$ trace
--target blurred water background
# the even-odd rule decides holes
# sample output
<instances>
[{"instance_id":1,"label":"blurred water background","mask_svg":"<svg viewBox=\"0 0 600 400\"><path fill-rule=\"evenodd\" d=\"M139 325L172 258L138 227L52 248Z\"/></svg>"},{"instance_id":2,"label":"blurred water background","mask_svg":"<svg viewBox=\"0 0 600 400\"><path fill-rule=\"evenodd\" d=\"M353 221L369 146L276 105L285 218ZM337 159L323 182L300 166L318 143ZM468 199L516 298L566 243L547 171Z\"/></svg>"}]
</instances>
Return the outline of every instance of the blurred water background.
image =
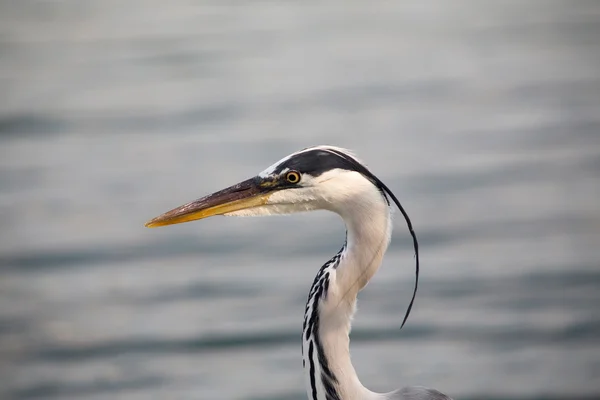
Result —
<instances>
[{"instance_id":1,"label":"blurred water background","mask_svg":"<svg viewBox=\"0 0 600 400\"><path fill-rule=\"evenodd\" d=\"M398 330L414 279L412 249L403 220L397 218L393 242L380 272L361 295L350 346L361 381L372 390L387 391L408 384L435 387L459 399L592 399L600 395L600 1L536 1L420 0L391 2L86 0L42 1L0 1L0 399L305 399L299 340L304 304L314 273L343 244L344 226L336 216L324 213L257 219L218 218L156 230L143 229L144 221L173 207L249 177L290 152L319 143L351 148L394 190L410 214L422 244L422 284L407 328Z\"/></svg>"}]
</instances>

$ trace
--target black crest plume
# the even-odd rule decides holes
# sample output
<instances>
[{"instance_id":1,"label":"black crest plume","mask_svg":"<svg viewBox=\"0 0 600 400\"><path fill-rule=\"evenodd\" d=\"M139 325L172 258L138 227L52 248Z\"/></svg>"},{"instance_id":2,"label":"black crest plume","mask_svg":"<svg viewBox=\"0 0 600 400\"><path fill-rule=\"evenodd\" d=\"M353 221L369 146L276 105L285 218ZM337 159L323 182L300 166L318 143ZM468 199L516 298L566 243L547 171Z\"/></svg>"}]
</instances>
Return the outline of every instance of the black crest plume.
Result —
<instances>
[{"instance_id":1,"label":"black crest plume","mask_svg":"<svg viewBox=\"0 0 600 400\"><path fill-rule=\"evenodd\" d=\"M406 222L409 231L412 237L413 245L415 253L415 284L411 300L407 309L401 325L401 329L404 326L412 309L417 292L419 276L419 262L418 241L410 219L407 213L397 198L389 188L378 178L365 167L352 157L349 156L335 149L327 149L342 158L352 165L353 169L362 174L374 184L382 193L389 205L390 203L387 195L392 199L402 214Z\"/></svg>"}]
</instances>

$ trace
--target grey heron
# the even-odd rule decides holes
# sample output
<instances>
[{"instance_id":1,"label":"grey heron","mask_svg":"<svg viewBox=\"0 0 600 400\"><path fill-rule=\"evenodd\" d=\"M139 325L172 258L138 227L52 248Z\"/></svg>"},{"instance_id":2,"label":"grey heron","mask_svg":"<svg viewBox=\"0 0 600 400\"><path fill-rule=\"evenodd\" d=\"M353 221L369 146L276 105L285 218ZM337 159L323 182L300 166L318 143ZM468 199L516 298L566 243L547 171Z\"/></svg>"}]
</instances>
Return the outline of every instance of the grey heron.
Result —
<instances>
[{"instance_id":1,"label":"grey heron","mask_svg":"<svg viewBox=\"0 0 600 400\"><path fill-rule=\"evenodd\" d=\"M346 226L346 241L338 253L320 268L311 287L305 309L302 337L302 354L308 398L312 400L452 400L436 390L418 386L405 387L388 393L374 393L361 384L350 359L349 346L349 334L355 309L358 292L364 288L377 271L391 239L391 199L403 214L412 237L415 252L416 274L414 290L401 327L406 322L416 295L419 272L418 243L409 217L391 190L348 150L331 146L316 146L296 152L282 159L255 176L232 186L171 210L149 221L146 227L155 227L192 221L216 215L235 216L262 216L318 210L328 210L340 215Z\"/></svg>"}]
</instances>

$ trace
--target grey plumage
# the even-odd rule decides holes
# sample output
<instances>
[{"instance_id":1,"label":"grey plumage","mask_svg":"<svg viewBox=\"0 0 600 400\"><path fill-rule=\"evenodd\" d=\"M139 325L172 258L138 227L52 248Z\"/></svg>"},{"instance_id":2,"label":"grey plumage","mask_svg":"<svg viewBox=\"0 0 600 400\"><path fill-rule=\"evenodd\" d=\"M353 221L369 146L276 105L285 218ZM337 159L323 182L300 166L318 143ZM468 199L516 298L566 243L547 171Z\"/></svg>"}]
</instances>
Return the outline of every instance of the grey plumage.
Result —
<instances>
[{"instance_id":1,"label":"grey plumage","mask_svg":"<svg viewBox=\"0 0 600 400\"><path fill-rule=\"evenodd\" d=\"M452 400L451 398L440 392L434 389L430 389L425 387L415 386L405 387L392 392L387 395L386 400Z\"/></svg>"}]
</instances>

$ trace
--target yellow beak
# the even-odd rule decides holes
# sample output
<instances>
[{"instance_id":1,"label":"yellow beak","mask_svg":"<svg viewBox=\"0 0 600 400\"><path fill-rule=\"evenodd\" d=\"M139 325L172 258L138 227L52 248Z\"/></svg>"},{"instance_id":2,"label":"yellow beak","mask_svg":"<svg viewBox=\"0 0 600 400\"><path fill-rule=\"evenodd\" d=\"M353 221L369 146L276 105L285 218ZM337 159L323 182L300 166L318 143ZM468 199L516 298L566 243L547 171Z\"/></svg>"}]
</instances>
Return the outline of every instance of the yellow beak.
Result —
<instances>
[{"instance_id":1,"label":"yellow beak","mask_svg":"<svg viewBox=\"0 0 600 400\"><path fill-rule=\"evenodd\" d=\"M250 208L261 206L266 204L270 194L268 189L261 185L258 178L252 178L235 185L199 199L171 210L147 222L145 226L151 228L182 223Z\"/></svg>"}]
</instances>

